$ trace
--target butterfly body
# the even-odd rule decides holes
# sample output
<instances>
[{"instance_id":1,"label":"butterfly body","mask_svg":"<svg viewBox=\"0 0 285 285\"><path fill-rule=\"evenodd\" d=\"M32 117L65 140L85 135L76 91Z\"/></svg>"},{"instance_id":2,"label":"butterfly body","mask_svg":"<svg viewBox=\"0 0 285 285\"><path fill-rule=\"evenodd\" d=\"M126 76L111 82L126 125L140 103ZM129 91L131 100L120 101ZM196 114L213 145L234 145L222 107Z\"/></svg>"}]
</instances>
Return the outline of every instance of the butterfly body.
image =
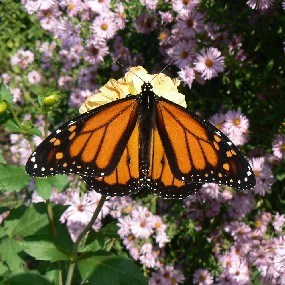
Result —
<instances>
[{"instance_id":1,"label":"butterfly body","mask_svg":"<svg viewBox=\"0 0 285 285\"><path fill-rule=\"evenodd\" d=\"M89 187L105 195L120 196L136 193L146 185L153 193L166 198L184 198L194 193L201 188L203 183L210 182L227 185L239 189L251 189L255 183L254 175L248 163L241 153L228 138L213 126L193 113L174 103L162 97L156 95L153 91L151 83L143 83L141 93L137 96L130 96L102 106L83 114L64 124L39 145L26 164L26 172L33 176L47 176L64 173L70 173L79 174Z\"/></svg>"}]
</instances>

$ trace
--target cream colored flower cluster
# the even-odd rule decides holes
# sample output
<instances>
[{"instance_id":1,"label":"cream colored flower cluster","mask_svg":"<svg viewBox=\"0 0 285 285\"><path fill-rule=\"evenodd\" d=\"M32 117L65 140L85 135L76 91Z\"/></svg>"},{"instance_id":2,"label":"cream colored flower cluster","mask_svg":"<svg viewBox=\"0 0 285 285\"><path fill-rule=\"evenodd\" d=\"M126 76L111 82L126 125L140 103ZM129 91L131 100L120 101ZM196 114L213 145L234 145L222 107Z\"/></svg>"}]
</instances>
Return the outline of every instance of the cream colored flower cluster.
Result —
<instances>
[{"instance_id":1,"label":"cream colored flower cluster","mask_svg":"<svg viewBox=\"0 0 285 285\"><path fill-rule=\"evenodd\" d=\"M81 114L97 107L113 101L117 99L121 99L126 97L128 95L138 95L141 91L141 87L144 82L151 82L153 87L153 91L157 96L161 96L171 101L184 107L186 107L185 96L177 91L180 84L180 82L177 78L173 79L162 73L156 74L150 74L141 66L136 67L132 67L129 72L126 73L124 77L118 80L110 79L104 86L99 89L99 93L93 95L87 98L85 102L81 106L79 110Z\"/></svg>"}]
</instances>

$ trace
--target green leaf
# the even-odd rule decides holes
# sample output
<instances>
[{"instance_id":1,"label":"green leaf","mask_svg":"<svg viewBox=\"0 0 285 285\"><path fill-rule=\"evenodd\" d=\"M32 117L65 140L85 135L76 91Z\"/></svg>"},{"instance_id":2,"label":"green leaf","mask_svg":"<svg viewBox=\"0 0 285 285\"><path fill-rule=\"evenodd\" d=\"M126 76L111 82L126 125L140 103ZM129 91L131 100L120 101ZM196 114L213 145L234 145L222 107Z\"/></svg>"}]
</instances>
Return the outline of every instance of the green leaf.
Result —
<instances>
[{"instance_id":1,"label":"green leaf","mask_svg":"<svg viewBox=\"0 0 285 285\"><path fill-rule=\"evenodd\" d=\"M81 276L83 280L87 280L93 285L120 285L125 284L132 285L147 284L147 280L143 275L139 268L134 262L134 261L128 258L107 254L106 252L102 252L83 260L78 261L78 268Z\"/></svg>"},{"instance_id":2,"label":"green leaf","mask_svg":"<svg viewBox=\"0 0 285 285\"><path fill-rule=\"evenodd\" d=\"M11 211L9 215L5 220L4 226L6 230L6 232L9 236L13 236L18 235L24 237L32 235L38 233L42 228L46 227L49 223L48 218L46 212L46 208L45 204L41 203L34 204L36 205L31 204L28 208L21 207Z\"/></svg>"},{"instance_id":3,"label":"green leaf","mask_svg":"<svg viewBox=\"0 0 285 285\"><path fill-rule=\"evenodd\" d=\"M20 258L19 254L22 250L22 249L18 243L14 239L8 238L3 240L2 239L0 246L1 258L3 262L5 262L9 268L12 272L22 271L24 267L24 261Z\"/></svg>"},{"instance_id":4,"label":"green leaf","mask_svg":"<svg viewBox=\"0 0 285 285\"><path fill-rule=\"evenodd\" d=\"M2 278L4 277L10 273L8 266L7 266L1 262L0 263L0 280L4 279Z\"/></svg>"},{"instance_id":5,"label":"green leaf","mask_svg":"<svg viewBox=\"0 0 285 285\"><path fill-rule=\"evenodd\" d=\"M10 90L4 82L1 82L0 85L0 97L3 101L4 100L10 104L14 103L13 102L13 95Z\"/></svg>"},{"instance_id":6,"label":"green leaf","mask_svg":"<svg viewBox=\"0 0 285 285\"><path fill-rule=\"evenodd\" d=\"M37 192L43 199L49 199L51 195L52 191L52 186L60 191L62 191L65 189L69 182L68 180L68 176L64 175L55 175L57 176L49 177L39 177L35 178L35 184Z\"/></svg>"},{"instance_id":7,"label":"green leaf","mask_svg":"<svg viewBox=\"0 0 285 285\"><path fill-rule=\"evenodd\" d=\"M54 269L52 270L51 270L47 272L46 272L45 276L48 281L53 284L58 284L59 278L60 270Z\"/></svg>"},{"instance_id":8,"label":"green leaf","mask_svg":"<svg viewBox=\"0 0 285 285\"><path fill-rule=\"evenodd\" d=\"M2 123L4 127L5 127L10 131L16 133L21 133L22 131L18 126L14 119L9 118L9 119L6 120Z\"/></svg>"},{"instance_id":9,"label":"green leaf","mask_svg":"<svg viewBox=\"0 0 285 285\"><path fill-rule=\"evenodd\" d=\"M28 130L26 130L26 133L32 135L40 137L42 136L42 133L41 132L38 128L34 127Z\"/></svg>"},{"instance_id":10,"label":"green leaf","mask_svg":"<svg viewBox=\"0 0 285 285\"><path fill-rule=\"evenodd\" d=\"M59 250L55 245L49 236L45 235L41 236L34 236L29 238L28 240L22 241L20 243L22 246L24 251L38 260L46 260L52 262L58 261L61 260L70 260L69 256Z\"/></svg>"},{"instance_id":11,"label":"green leaf","mask_svg":"<svg viewBox=\"0 0 285 285\"><path fill-rule=\"evenodd\" d=\"M103 247L105 242L105 238L101 231L97 232L93 231L90 231L86 240L85 245L82 250L79 251L84 252L95 252L101 250Z\"/></svg>"},{"instance_id":12,"label":"green leaf","mask_svg":"<svg viewBox=\"0 0 285 285\"><path fill-rule=\"evenodd\" d=\"M68 177L67 175L55 175L57 176L48 177L50 178L52 182L52 186L56 188L57 190L61 191L65 190L65 189L67 186L69 182Z\"/></svg>"},{"instance_id":13,"label":"green leaf","mask_svg":"<svg viewBox=\"0 0 285 285\"><path fill-rule=\"evenodd\" d=\"M44 199L49 199L51 195L52 191L52 189L51 180L48 178L50 177L35 177L35 183L36 191L40 197L41 196Z\"/></svg>"},{"instance_id":14,"label":"green leaf","mask_svg":"<svg viewBox=\"0 0 285 285\"><path fill-rule=\"evenodd\" d=\"M0 150L0 164L7 164L6 160L3 158L2 154L2 150Z\"/></svg>"},{"instance_id":15,"label":"green leaf","mask_svg":"<svg viewBox=\"0 0 285 285\"><path fill-rule=\"evenodd\" d=\"M13 285L52 285L52 283L46 278L42 276L37 273L33 272L22 272L24 273L19 273L10 275L7 279L6 278L2 284Z\"/></svg>"},{"instance_id":16,"label":"green leaf","mask_svg":"<svg viewBox=\"0 0 285 285\"><path fill-rule=\"evenodd\" d=\"M29 183L30 179L29 175L26 173L23 167L17 166L0 165L0 191L7 191L11 192L14 191L18 191L20 190Z\"/></svg>"}]
</instances>

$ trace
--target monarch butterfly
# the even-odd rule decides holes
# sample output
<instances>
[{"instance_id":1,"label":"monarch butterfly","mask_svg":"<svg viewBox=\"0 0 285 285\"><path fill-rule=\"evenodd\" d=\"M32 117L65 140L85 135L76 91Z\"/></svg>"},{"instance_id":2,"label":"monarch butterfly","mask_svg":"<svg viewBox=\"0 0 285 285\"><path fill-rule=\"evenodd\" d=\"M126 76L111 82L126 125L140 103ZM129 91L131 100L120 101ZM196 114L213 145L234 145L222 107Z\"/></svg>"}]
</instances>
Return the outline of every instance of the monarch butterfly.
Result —
<instances>
[{"instance_id":1,"label":"monarch butterfly","mask_svg":"<svg viewBox=\"0 0 285 285\"><path fill-rule=\"evenodd\" d=\"M235 145L222 133L212 125L191 112L165 98L157 96L154 92L151 82L143 82L139 96L131 95L91 110L78 116L64 124L51 134L37 147L28 160L26 166L26 172L32 176L49 176L59 174L79 174L90 189L93 189L102 194L112 196L122 196L136 193L146 186L155 194L167 198L184 198L196 192L207 182L222 184L238 189L252 189L255 184L255 179L252 169L243 155Z\"/></svg>"}]
</instances>

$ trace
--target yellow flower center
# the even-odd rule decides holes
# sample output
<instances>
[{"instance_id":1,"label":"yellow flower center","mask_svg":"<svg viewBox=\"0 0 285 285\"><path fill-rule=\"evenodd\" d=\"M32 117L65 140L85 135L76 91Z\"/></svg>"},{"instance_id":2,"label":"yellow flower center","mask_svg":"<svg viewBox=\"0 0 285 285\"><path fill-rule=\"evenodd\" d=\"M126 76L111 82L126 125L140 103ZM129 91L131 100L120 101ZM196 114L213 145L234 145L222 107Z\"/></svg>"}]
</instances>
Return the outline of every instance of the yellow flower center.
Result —
<instances>
[{"instance_id":1,"label":"yellow flower center","mask_svg":"<svg viewBox=\"0 0 285 285\"><path fill-rule=\"evenodd\" d=\"M207 58L205 61L205 65L209 68L211 68L213 65L213 61L211 59Z\"/></svg>"},{"instance_id":2,"label":"yellow flower center","mask_svg":"<svg viewBox=\"0 0 285 285\"><path fill-rule=\"evenodd\" d=\"M182 1L184 5L186 5L191 1L189 0L184 0Z\"/></svg>"},{"instance_id":3,"label":"yellow flower center","mask_svg":"<svg viewBox=\"0 0 285 285\"><path fill-rule=\"evenodd\" d=\"M257 220L255 224L257 228L261 228L262 224L262 221L261 220Z\"/></svg>"},{"instance_id":4,"label":"yellow flower center","mask_svg":"<svg viewBox=\"0 0 285 285\"><path fill-rule=\"evenodd\" d=\"M201 275L199 279L201 282L205 281L206 279L204 275Z\"/></svg>"},{"instance_id":5,"label":"yellow flower center","mask_svg":"<svg viewBox=\"0 0 285 285\"><path fill-rule=\"evenodd\" d=\"M285 152L285 144L282 144L281 149L282 152Z\"/></svg>"},{"instance_id":6,"label":"yellow flower center","mask_svg":"<svg viewBox=\"0 0 285 285\"><path fill-rule=\"evenodd\" d=\"M68 10L70 11L74 9L74 4L72 3L71 2L68 6Z\"/></svg>"},{"instance_id":7,"label":"yellow flower center","mask_svg":"<svg viewBox=\"0 0 285 285\"><path fill-rule=\"evenodd\" d=\"M159 35L159 39L161 40L165 40L167 38L167 34L165 32L161 32Z\"/></svg>"},{"instance_id":8,"label":"yellow flower center","mask_svg":"<svg viewBox=\"0 0 285 285\"><path fill-rule=\"evenodd\" d=\"M186 51L182 51L184 52L181 52L181 57L182 59L186 59L188 57L188 53Z\"/></svg>"},{"instance_id":9,"label":"yellow flower center","mask_svg":"<svg viewBox=\"0 0 285 285\"><path fill-rule=\"evenodd\" d=\"M260 171L256 170L253 171L256 178L257 177L260 175Z\"/></svg>"},{"instance_id":10,"label":"yellow flower center","mask_svg":"<svg viewBox=\"0 0 285 285\"><path fill-rule=\"evenodd\" d=\"M241 125L240 124L240 121L237 117L234 121L234 125L237 126Z\"/></svg>"},{"instance_id":11,"label":"yellow flower center","mask_svg":"<svg viewBox=\"0 0 285 285\"><path fill-rule=\"evenodd\" d=\"M108 25L105 23L101 25L101 29L105 31L108 29Z\"/></svg>"},{"instance_id":12,"label":"yellow flower center","mask_svg":"<svg viewBox=\"0 0 285 285\"><path fill-rule=\"evenodd\" d=\"M193 19L188 19L187 24L188 27L192 28L194 24L194 23Z\"/></svg>"}]
</instances>

